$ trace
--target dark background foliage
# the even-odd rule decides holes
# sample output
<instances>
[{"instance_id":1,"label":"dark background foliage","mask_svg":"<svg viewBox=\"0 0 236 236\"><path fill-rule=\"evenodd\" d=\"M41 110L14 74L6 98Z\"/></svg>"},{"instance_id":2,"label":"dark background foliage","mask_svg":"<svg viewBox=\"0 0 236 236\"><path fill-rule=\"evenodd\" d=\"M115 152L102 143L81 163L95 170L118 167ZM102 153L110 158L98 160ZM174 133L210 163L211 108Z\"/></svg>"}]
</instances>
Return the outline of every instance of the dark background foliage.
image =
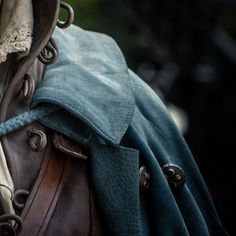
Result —
<instances>
[{"instance_id":1,"label":"dark background foliage","mask_svg":"<svg viewBox=\"0 0 236 236\"><path fill-rule=\"evenodd\" d=\"M67 0L73 7L75 11L75 24L86 29L105 33L113 37L121 48L127 60L128 66L141 76L161 97L168 107L178 115L180 124L182 124L182 131L204 176L220 216L225 227L231 235L236 235L236 230L234 226L234 213L236 209L234 190L236 179L234 159L235 155L235 137L236 127L234 122L236 117L236 95L235 91L236 61L236 2L232 0L115 0Z\"/></svg>"}]
</instances>

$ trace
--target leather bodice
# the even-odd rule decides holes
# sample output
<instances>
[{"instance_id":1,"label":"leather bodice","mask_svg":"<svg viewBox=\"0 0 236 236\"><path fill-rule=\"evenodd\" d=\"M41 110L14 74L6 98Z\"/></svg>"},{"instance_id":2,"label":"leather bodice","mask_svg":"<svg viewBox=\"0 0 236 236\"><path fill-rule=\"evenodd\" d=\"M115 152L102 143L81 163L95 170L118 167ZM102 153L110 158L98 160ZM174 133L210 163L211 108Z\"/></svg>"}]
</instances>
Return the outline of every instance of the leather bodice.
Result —
<instances>
[{"instance_id":1,"label":"leather bodice","mask_svg":"<svg viewBox=\"0 0 236 236\"><path fill-rule=\"evenodd\" d=\"M52 142L51 137L53 131L48 129L38 122L34 122L19 129L1 138L2 145L9 169L14 183L15 191L13 194L13 203L16 212L15 216L10 215L3 211L2 202L0 205L0 235L13 235L20 233L21 227L25 227L25 221L22 222L21 216L28 198L36 182L46 155L49 150L58 153L68 160L68 170L61 190L57 200L48 224L42 235L100 235L101 231L99 226L96 207L92 192L89 169L89 159L78 158L78 144L74 143L69 139L65 137L61 137L57 144ZM60 1L56 0L44 0L42 1L33 1L35 22L34 29L34 40L30 54L18 62L18 68L15 64L10 70L14 70L14 74L4 95L0 108L0 122L4 121L30 109L30 103L33 95L43 77L46 65L52 63L56 60L57 52L57 48L51 37L53 30L56 25L59 11ZM17 223L12 228L10 221ZM59 26L63 26L63 22L59 22ZM27 232L25 236L33 234ZM88 151L85 152L88 157Z\"/></svg>"}]
</instances>

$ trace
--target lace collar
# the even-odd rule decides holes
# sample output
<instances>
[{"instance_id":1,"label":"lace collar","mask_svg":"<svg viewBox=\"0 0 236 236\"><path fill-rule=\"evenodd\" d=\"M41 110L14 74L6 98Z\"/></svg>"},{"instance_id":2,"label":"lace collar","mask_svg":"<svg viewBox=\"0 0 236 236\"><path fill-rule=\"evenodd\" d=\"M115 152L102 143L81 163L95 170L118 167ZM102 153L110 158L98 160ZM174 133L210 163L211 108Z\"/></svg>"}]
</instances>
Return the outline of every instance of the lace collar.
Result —
<instances>
[{"instance_id":1,"label":"lace collar","mask_svg":"<svg viewBox=\"0 0 236 236\"><path fill-rule=\"evenodd\" d=\"M33 27L33 8L31 0L0 0L0 63L6 61L8 54L13 53L17 53L20 58L24 56L29 52L31 45L32 41Z\"/></svg>"}]
</instances>

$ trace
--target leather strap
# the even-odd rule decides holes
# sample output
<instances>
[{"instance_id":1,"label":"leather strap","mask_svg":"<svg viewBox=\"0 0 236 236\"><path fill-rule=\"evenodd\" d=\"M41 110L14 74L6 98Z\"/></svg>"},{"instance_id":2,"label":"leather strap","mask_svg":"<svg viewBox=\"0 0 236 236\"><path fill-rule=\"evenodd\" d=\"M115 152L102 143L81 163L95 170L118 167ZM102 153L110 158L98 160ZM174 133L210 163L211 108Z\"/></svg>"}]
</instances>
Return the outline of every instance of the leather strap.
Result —
<instances>
[{"instance_id":1,"label":"leather strap","mask_svg":"<svg viewBox=\"0 0 236 236\"><path fill-rule=\"evenodd\" d=\"M40 172L25 206L21 216L24 222L22 232L21 230L20 236L33 235L35 236L42 235L46 229L58 200L63 184L65 180L68 167L69 160L68 156L61 152L52 145L50 139L47 148L46 155L43 162Z\"/></svg>"}]
</instances>

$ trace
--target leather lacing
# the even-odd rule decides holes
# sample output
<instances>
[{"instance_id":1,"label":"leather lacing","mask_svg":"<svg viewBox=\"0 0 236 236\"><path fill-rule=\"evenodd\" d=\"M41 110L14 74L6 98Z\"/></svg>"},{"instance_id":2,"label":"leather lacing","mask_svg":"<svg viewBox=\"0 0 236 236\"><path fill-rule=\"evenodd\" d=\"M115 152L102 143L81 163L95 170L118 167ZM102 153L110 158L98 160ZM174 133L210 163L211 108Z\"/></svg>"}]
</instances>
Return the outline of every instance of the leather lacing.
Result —
<instances>
[{"instance_id":1,"label":"leather lacing","mask_svg":"<svg viewBox=\"0 0 236 236\"><path fill-rule=\"evenodd\" d=\"M23 226L23 222L21 218L17 215L13 214L5 214L0 216L0 236L4 235L9 236L13 236L18 235L21 231ZM58 57L58 49L56 44L52 37L50 39L38 57L38 58L43 64L47 65L55 63ZM73 23L74 17L74 12L72 7L68 4L64 2L60 2L60 8L64 9L67 13L67 18L65 21L57 20L57 26L62 29L64 29L68 27ZM14 194L11 191L12 197L13 206L16 210L21 211L24 207L25 203L18 202L18 198L26 197L31 193L27 190L21 189L20 190L16 190ZM43 147L46 145L42 144L44 145L38 145ZM2 187L6 187L1 185L0 185Z\"/></svg>"}]
</instances>

